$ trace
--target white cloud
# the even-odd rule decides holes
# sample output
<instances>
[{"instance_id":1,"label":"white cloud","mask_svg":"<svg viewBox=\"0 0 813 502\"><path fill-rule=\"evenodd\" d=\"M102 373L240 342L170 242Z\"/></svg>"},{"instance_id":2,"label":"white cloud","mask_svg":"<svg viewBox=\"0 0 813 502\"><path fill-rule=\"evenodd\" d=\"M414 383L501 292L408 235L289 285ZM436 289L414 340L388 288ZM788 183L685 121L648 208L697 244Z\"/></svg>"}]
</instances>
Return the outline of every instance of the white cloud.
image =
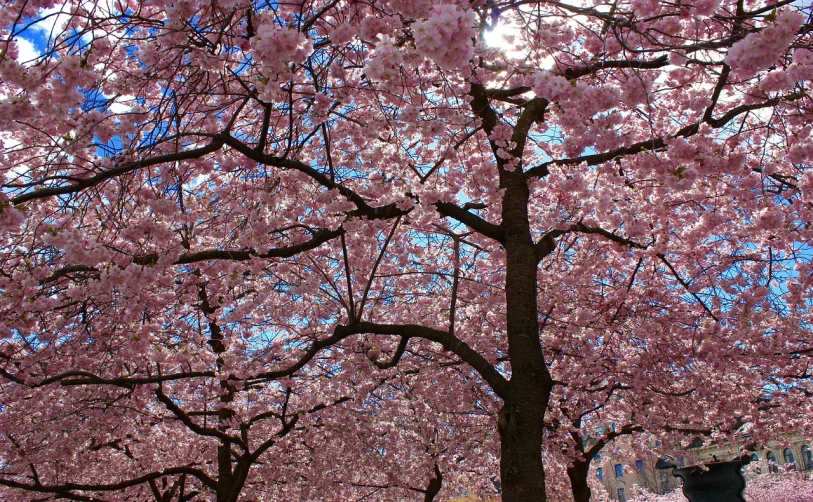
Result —
<instances>
[{"instance_id":1,"label":"white cloud","mask_svg":"<svg viewBox=\"0 0 813 502\"><path fill-rule=\"evenodd\" d=\"M133 101L135 97L131 95L124 95L116 98L111 104L108 108L111 113L117 114L126 113L132 110L133 108L129 103Z\"/></svg>"},{"instance_id":2,"label":"white cloud","mask_svg":"<svg viewBox=\"0 0 813 502\"><path fill-rule=\"evenodd\" d=\"M16 59L18 63L28 66L32 65L41 55L39 51L37 51L33 42L25 38L18 37L13 41L16 43L18 52Z\"/></svg>"},{"instance_id":3,"label":"white cloud","mask_svg":"<svg viewBox=\"0 0 813 502\"><path fill-rule=\"evenodd\" d=\"M68 12L63 11L63 6L56 6L48 9L43 9L38 13L39 20L31 26L32 30L45 37L51 37L57 35L62 32L72 17Z\"/></svg>"}]
</instances>

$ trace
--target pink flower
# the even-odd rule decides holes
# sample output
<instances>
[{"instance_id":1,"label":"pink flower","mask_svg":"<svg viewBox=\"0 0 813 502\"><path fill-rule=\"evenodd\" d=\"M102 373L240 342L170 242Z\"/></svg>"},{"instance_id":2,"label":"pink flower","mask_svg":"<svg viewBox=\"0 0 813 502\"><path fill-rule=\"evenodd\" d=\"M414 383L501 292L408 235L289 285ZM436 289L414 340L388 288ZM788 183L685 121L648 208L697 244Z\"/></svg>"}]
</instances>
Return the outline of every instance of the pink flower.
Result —
<instances>
[{"instance_id":1,"label":"pink flower","mask_svg":"<svg viewBox=\"0 0 813 502\"><path fill-rule=\"evenodd\" d=\"M262 68L271 73L280 73L286 70L287 62L300 63L306 59L308 52L306 48L308 41L308 37L293 27L281 27L270 21L258 26L256 36L252 41L252 45L256 59L260 62Z\"/></svg>"},{"instance_id":2,"label":"pink flower","mask_svg":"<svg viewBox=\"0 0 813 502\"><path fill-rule=\"evenodd\" d=\"M532 88L535 94L550 101L563 101L567 99L572 90L572 86L568 80L562 76L556 75L548 71L543 71L534 75Z\"/></svg>"},{"instance_id":3,"label":"pink flower","mask_svg":"<svg viewBox=\"0 0 813 502\"><path fill-rule=\"evenodd\" d=\"M707 17L713 15L715 11L720 5L720 0L695 0L692 10L698 15Z\"/></svg>"},{"instance_id":4,"label":"pink flower","mask_svg":"<svg viewBox=\"0 0 813 502\"><path fill-rule=\"evenodd\" d=\"M444 70L450 70L457 69L467 64L474 55L473 37L475 36L474 27L476 20L473 12L464 10L454 4L439 4L433 6L428 19L415 23L412 28L418 52L433 61Z\"/></svg>"},{"instance_id":5,"label":"pink flower","mask_svg":"<svg viewBox=\"0 0 813 502\"><path fill-rule=\"evenodd\" d=\"M796 37L796 33L804 21L803 15L794 10L784 9L778 15L774 23L756 32L750 33L731 47L725 59L726 63L746 77L754 76L758 72L767 68L776 62Z\"/></svg>"}]
</instances>

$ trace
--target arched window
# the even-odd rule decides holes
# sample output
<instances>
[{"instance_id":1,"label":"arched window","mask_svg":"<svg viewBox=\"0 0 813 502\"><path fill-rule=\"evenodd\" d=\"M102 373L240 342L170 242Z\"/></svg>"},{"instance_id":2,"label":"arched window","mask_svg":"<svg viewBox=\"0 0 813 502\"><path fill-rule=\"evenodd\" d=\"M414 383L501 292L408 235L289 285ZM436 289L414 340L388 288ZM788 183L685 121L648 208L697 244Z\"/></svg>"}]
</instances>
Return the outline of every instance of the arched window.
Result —
<instances>
[{"instance_id":1,"label":"arched window","mask_svg":"<svg viewBox=\"0 0 813 502\"><path fill-rule=\"evenodd\" d=\"M802 447L802 456L803 466L804 470L813 470L813 452L807 444Z\"/></svg>"},{"instance_id":2,"label":"arched window","mask_svg":"<svg viewBox=\"0 0 813 502\"><path fill-rule=\"evenodd\" d=\"M751 461L754 465L753 469L754 473L759 474L761 474L760 458L759 458L758 454L755 453L751 455Z\"/></svg>"},{"instance_id":3,"label":"arched window","mask_svg":"<svg viewBox=\"0 0 813 502\"><path fill-rule=\"evenodd\" d=\"M793 452L791 448L786 448L783 452L784 461L786 470L796 470L795 460Z\"/></svg>"},{"instance_id":4,"label":"arched window","mask_svg":"<svg viewBox=\"0 0 813 502\"><path fill-rule=\"evenodd\" d=\"M778 473L777 460L776 455L772 451L768 451L766 458L768 465L769 472L774 473Z\"/></svg>"}]
</instances>

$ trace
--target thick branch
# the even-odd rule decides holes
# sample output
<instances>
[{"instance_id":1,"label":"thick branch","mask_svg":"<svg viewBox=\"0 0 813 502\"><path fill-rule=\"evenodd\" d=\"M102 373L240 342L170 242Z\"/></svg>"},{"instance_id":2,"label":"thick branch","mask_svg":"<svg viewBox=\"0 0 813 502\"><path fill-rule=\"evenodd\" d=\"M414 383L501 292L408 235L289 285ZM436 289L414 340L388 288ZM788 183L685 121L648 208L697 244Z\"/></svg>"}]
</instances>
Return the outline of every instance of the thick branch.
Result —
<instances>
[{"instance_id":1,"label":"thick branch","mask_svg":"<svg viewBox=\"0 0 813 502\"><path fill-rule=\"evenodd\" d=\"M36 387L47 385L55 382L59 382L64 386L99 385L110 385L128 388L132 388L137 385L153 384L158 383L189 378L195 378L214 377L216 372L210 371L187 372L175 374L159 375L144 377L124 377L104 378L85 371L71 371L48 378L34 385Z\"/></svg>"},{"instance_id":2,"label":"thick branch","mask_svg":"<svg viewBox=\"0 0 813 502\"><path fill-rule=\"evenodd\" d=\"M489 384L498 396L504 397L507 391L508 381L484 358L467 344L448 332L413 324L397 325L381 324L362 322L348 326L338 326L335 333L345 335L368 333L382 335L395 335L407 338L421 338L441 344L447 350L452 352L479 373L482 378Z\"/></svg>"},{"instance_id":3,"label":"thick branch","mask_svg":"<svg viewBox=\"0 0 813 502\"><path fill-rule=\"evenodd\" d=\"M404 353L408 345L409 339L408 337L402 337L399 342L399 344L391 360L386 362L382 362L377 360L373 360L374 364L380 369L386 369L394 367L398 364Z\"/></svg>"},{"instance_id":4,"label":"thick branch","mask_svg":"<svg viewBox=\"0 0 813 502\"><path fill-rule=\"evenodd\" d=\"M204 261L217 260L248 261L252 258L285 258L294 256L302 252L316 248L341 234L343 229L331 230L322 229L315 232L311 238L299 244L271 249L264 253L259 253L255 249L233 250L219 250L215 249L181 254L173 264L180 265ZM159 255L153 254L134 256L133 262L140 265L147 265L156 263Z\"/></svg>"},{"instance_id":5,"label":"thick branch","mask_svg":"<svg viewBox=\"0 0 813 502\"><path fill-rule=\"evenodd\" d=\"M664 55L654 60L648 61L616 60L602 61L594 64L579 68L569 68L564 72L564 76L568 79L575 79L587 75L593 74L603 69L614 68L649 69L655 69L663 67L669 64L667 55Z\"/></svg>"},{"instance_id":6,"label":"thick branch","mask_svg":"<svg viewBox=\"0 0 813 502\"><path fill-rule=\"evenodd\" d=\"M532 87L523 86L519 87L506 89L485 89L485 93L488 98L501 100L507 98L515 97L531 91Z\"/></svg>"},{"instance_id":7,"label":"thick branch","mask_svg":"<svg viewBox=\"0 0 813 502\"><path fill-rule=\"evenodd\" d=\"M555 247L555 239L565 234L574 233L597 234L605 238L622 246L638 249L646 249L647 247L628 238L623 237L599 227L590 227L580 222L571 225L565 229L555 229L548 232L537 242L536 247L539 259L543 258L552 252Z\"/></svg>"},{"instance_id":8,"label":"thick branch","mask_svg":"<svg viewBox=\"0 0 813 502\"><path fill-rule=\"evenodd\" d=\"M405 338L421 338L440 343L446 350L450 350L479 373L499 396L506 396L508 382L491 364L464 342L447 332L417 325L386 325L363 322L347 326L337 326L330 337L312 342L310 347L300 358L297 362L285 368L278 370L261 373L247 379L248 383L277 379L290 376L310 362L321 350L336 344L355 334L368 333L382 335L393 335Z\"/></svg>"},{"instance_id":9,"label":"thick branch","mask_svg":"<svg viewBox=\"0 0 813 502\"><path fill-rule=\"evenodd\" d=\"M211 437L215 437L225 442L230 442L239 445L245 449L247 447L241 439L235 436L229 435L219 430L198 425L171 399L163 393L162 389L158 387L155 392L157 399L161 402L189 429L199 435Z\"/></svg>"},{"instance_id":10,"label":"thick branch","mask_svg":"<svg viewBox=\"0 0 813 502\"><path fill-rule=\"evenodd\" d=\"M450 217L464 224L473 230L485 236L493 239L502 242L504 238L503 230L500 226L489 222L479 216L472 213L452 203L439 201L434 204L440 214L444 216Z\"/></svg>"},{"instance_id":11,"label":"thick branch","mask_svg":"<svg viewBox=\"0 0 813 502\"><path fill-rule=\"evenodd\" d=\"M194 149L150 158L124 164L105 171L96 175L73 184L57 187L40 189L14 197L9 201L14 205L21 204L33 200L79 192L109 179L151 166L155 165L199 158L218 150L224 145L224 140L218 137L206 146Z\"/></svg>"},{"instance_id":12,"label":"thick branch","mask_svg":"<svg viewBox=\"0 0 813 502\"><path fill-rule=\"evenodd\" d=\"M730 110L717 119L709 117L701 122L691 124L682 128L672 135L660 137L638 142L626 147L617 148L603 153L582 156L566 159L560 159L547 162L534 167L525 172L527 177L545 177L549 172L550 166L576 165L584 163L588 165L596 165L628 155L635 154L646 151L651 152L658 151L666 148L668 138L672 138L693 136L699 131L701 123L706 123L715 129L723 127L739 116L751 111L775 106L784 101L794 101L804 97L804 93L794 93L786 96L776 97L760 103L746 104L735 107Z\"/></svg>"},{"instance_id":13,"label":"thick branch","mask_svg":"<svg viewBox=\"0 0 813 502\"><path fill-rule=\"evenodd\" d=\"M188 474L196 477L205 485L210 488L216 489L216 482L202 471L191 467L174 467L151 473L127 480L108 484L88 484L66 483L58 485L48 485L37 483L32 484L22 483L7 479L0 478L0 485L31 491L44 493L65 494L71 491L117 491L139 485L164 476L183 474Z\"/></svg>"},{"instance_id":14,"label":"thick branch","mask_svg":"<svg viewBox=\"0 0 813 502\"><path fill-rule=\"evenodd\" d=\"M497 124L498 119L495 111L490 105L487 92L485 88L482 84L471 82L471 86L470 95L472 96L471 107L476 116L482 119L482 127L489 136Z\"/></svg>"},{"instance_id":15,"label":"thick branch","mask_svg":"<svg viewBox=\"0 0 813 502\"><path fill-rule=\"evenodd\" d=\"M314 249L343 233L343 229L333 230L322 229L314 232L311 238L299 244L270 249L263 254L254 249L230 250L223 250L213 249L181 254L172 264L181 265L205 261L218 260L247 261L253 258L265 259L270 258L283 258L292 257L305 251ZM92 272L98 274L99 270L92 267L80 265L68 265L53 272L52 275L42 280L40 284L46 284L55 281L72 273L81 272ZM160 258L157 252L143 255L136 255L132 257L132 262L138 265L146 266L156 264Z\"/></svg>"},{"instance_id":16,"label":"thick branch","mask_svg":"<svg viewBox=\"0 0 813 502\"><path fill-rule=\"evenodd\" d=\"M227 135L225 143L248 158L262 164L280 168L296 170L305 174L324 187L331 190L335 190L354 204L358 209L352 214L372 219L385 219L407 214L408 210L399 209L395 203L379 207L371 207L363 197L351 189L339 183L303 162L262 153L250 147L236 138Z\"/></svg>"},{"instance_id":17,"label":"thick branch","mask_svg":"<svg viewBox=\"0 0 813 502\"><path fill-rule=\"evenodd\" d=\"M671 272L677 281L683 286L686 291L690 293L709 315L713 319L718 323L719 319L715 315L696 293L692 291L688 283L680 276L676 270L663 254L659 253L657 256L667 267Z\"/></svg>"}]
</instances>

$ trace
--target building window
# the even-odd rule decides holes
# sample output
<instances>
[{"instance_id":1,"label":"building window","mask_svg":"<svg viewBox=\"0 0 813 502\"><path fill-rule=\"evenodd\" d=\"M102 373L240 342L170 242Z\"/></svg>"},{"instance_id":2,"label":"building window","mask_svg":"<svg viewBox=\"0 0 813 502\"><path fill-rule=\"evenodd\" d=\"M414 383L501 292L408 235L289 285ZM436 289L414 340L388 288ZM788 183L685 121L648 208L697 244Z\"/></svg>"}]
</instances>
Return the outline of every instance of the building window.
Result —
<instances>
[{"instance_id":1,"label":"building window","mask_svg":"<svg viewBox=\"0 0 813 502\"><path fill-rule=\"evenodd\" d=\"M617 490L618 500L621 502L626 502L625 489L626 488L618 488Z\"/></svg>"},{"instance_id":2,"label":"building window","mask_svg":"<svg viewBox=\"0 0 813 502\"><path fill-rule=\"evenodd\" d=\"M615 473L616 478L622 478L623 476L623 468L622 464L618 464L614 465Z\"/></svg>"},{"instance_id":3,"label":"building window","mask_svg":"<svg viewBox=\"0 0 813 502\"><path fill-rule=\"evenodd\" d=\"M760 460L759 455L755 453L751 455L751 460L754 465L753 471L757 474L761 474Z\"/></svg>"},{"instance_id":4,"label":"building window","mask_svg":"<svg viewBox=\"0 0 813 502\"><path fill-rule=\"evenodd\" d=\"M813 470L813 452L807 444L802 447L802 457L805 470Z\"/></svg>"},{"instance_id":5,"label":"building window","mask_svg":"<svg viewBox=\"0 0 813 502\"><path fill-rule=\"evenodd\" d=\"M792 451L790 448L786 448L783 452L785 467L788 470L796 470L795 459Z\"/></svg>"},{"instance_id":6,"label":"building window","mask_svg":"<svg viewBox=\"0 0 813 502\"><path fill-rule=\"evenodd\" d=\"M644 468L643 461L639 459L635 461L635 467L637 472L642 472Z\"/></svg>"},{"instance_id":7,"label":"building window","mask_svg":"<svg viewBox=\"0 0 813 502\"><path fill-rule=\"evenodd\" d=\"M776 455L772 451L768 451L766 458L768 464L769 472L774 473L778 473L777 460Z\"/></svg>"},{"instance_id":8,"label":"building window","mask_svg":"<svg viewBox=\"0 0 813 502\"><path fill-rule=\"evenodd\" d=\"M597 479L600 481L604 480L603 479L603 469L601 468L597 468L596 471Z\"/></svg>"}]
</instances>

